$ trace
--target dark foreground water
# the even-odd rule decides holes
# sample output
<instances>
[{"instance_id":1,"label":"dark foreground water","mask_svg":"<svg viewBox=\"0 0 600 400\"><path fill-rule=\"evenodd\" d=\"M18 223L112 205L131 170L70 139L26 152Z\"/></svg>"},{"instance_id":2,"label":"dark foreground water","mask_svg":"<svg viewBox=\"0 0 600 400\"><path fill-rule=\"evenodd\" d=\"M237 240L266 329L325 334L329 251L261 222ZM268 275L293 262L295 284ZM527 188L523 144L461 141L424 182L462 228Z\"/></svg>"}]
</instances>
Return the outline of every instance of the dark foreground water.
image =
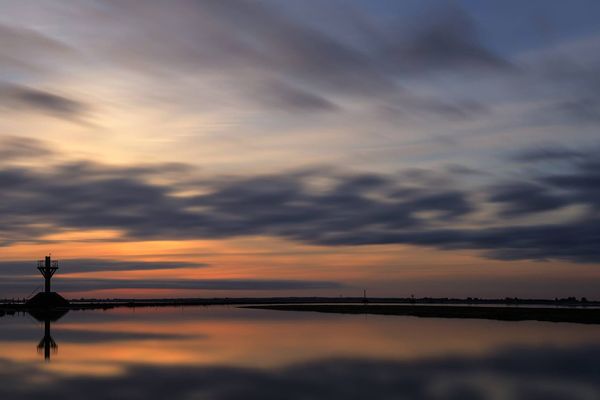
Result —
<instances>
[{"instance_id":1,"label":"dark foreground water","mask_svg":"<svg viewBox=\"0 0 600 400\"><path fill-rule=\"evenodd\" d=\"M116 309L105 311L71 311L55 322L39 321L28 314L0 317L0 399L358 399L600 399L600 325L536 322L509 322L482 320L436 319L396 316L346 315L215 307Z\"/></svg>"}]
</instances>

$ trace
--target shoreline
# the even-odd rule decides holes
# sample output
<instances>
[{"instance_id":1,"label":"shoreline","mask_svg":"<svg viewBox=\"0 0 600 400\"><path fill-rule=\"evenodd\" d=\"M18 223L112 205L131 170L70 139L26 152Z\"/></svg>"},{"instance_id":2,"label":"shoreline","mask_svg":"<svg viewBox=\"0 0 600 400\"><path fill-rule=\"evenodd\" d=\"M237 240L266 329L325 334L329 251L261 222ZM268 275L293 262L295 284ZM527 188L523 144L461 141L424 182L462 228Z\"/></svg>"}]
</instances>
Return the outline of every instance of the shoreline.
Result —
<instances>
[{"instance_id":1,"label":"shoreline","mask_svg":"<svg viewBox=\"0 0 600 400\"><path fill-rule=\"evenodd\" d=\"M335 305L313 304L263 305L244 306L243 308L283 311L317 312L343 314L365 314L411 316L425 318L449 318L472 319L482 319L508 321L538 321L588 324L600 324L600 309L568 308L505 307L465 306L405 305L372 305L368 304L358 305L339 304Z\"/></svg>"},{"instance_id":2,"label":"shoreline","mask_svg":"<svg viewBox=\"0 0 600 400\"><path fill-rule=\"evenodd\" d=\"M470 298L423 297L419 298L407 297L324 297L320 296L304 297L223 297L201 298L109 298L102 299L92 298L68 299L72 307L85 308L92 306L146 306L193 305L238 304L298 304L303 303L326 304L348 304L365 303L376 304L443 305L492 305L515 306L576 307L600 307L600 301L590 300L579 300L574 297L555 299L532 299L508 297L499 299ZM24 307L26 299L11 300L7 299L0 299L0 309L11 307Z\"/></svg>"},{"instance_id":3,"label":"shoreline","mask_svg":"<svg viewBox=\"0 0 600 400\"><path fill-rule=\"evenodd\" d=\"M428 298L419 299L405 298L370 298L366 303L364 298L282 297L272 298L206 298L160 299L90 299L70 300L70 305L59 307L31 307L22 302L8 303L0 303L0 317L24 312L35 313L87 310L107 310L115 308L170 307L186 307L228 305L248 308L293 311L307 311L331 313L397 315L434 318L455 318L488 319L512 321L533 320L555 322L566 322L590 324L600 324L600 302L593 301L573 303L547 300L519 299L500 300L470 299L450 299Z\"/></svg>"}]
</instances>

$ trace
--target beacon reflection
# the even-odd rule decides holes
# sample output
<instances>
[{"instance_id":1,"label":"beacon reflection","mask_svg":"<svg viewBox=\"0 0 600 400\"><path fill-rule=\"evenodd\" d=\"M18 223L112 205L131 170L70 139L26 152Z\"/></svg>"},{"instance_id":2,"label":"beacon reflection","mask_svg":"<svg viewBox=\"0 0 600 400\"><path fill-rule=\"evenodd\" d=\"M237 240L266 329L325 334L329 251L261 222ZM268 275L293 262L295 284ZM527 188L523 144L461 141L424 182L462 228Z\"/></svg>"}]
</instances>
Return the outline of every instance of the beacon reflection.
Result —
<instances>
[{"instance_id":1,"label":"beacon reflection","mask_svg":"<svg viewBox=\"0 0 600 400\"><path fill-rule=\"evenodd\" d=\"M46 310L42 311L29 311L29 314L33 316L37 321L44 323L44 335L36 347L39 354L43 354L46 362L50 361L52 355L57 353L58 349L58 346L51 334L51 326L52 322L56 322L66 314L68 313L68 310Z\"/></svg>"}]
</instances>

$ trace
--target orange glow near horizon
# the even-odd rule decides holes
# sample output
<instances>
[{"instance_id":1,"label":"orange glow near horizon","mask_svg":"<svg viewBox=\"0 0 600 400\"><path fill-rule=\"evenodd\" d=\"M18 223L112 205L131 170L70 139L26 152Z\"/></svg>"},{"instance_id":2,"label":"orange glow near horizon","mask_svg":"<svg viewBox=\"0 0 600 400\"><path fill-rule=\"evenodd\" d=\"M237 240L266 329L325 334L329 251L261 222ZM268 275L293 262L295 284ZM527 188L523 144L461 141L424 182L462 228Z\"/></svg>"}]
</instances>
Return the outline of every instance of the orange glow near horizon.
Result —
<instances>
[{"instance_id":1,"label":"orange glow near horizon","mask_svg":"<svg viewBox=\"0 0 600 400\"><path fill-rule=\"evenodd\" d=\"M94 290L69 290L63 292L69 297L186 297L209 296L240 297L321 295L326 296L353 296L362 294L362 288L368 288L370 296L395 296L404 297L414 293L423 296L453 296L450 290L444 289L464 280L462 293L457 296L483 296L478 292L479 286L468 283L479 280L492 287L503 280L520 283L533 281L541 275L559 280L566 271L577 271L578 277L586 276L591 280L600 278L600 272L592 265L561 262L543 263L531 261L509 262L485 259L476 251L447 251L404 245L337 246L333 247L308 245L281 239L261 236L216 240L114 241L121 236L117 231L103 230L99 231L73 231L52 235L50 243L17 243L3 248L0 260L33 260L38 259L51 252L56 260L85 259L134 262L130 270L114 271L86 271L84 263L79 270L59 271L55 284L60 291L60 282L72 279L96 279L120 281L131 280L139 281L198 280L278 280L327 281L336 282L344 286L337 289L285 290L253 290L138 288L109 288ZM176 268L136 269L135 262L158 262L187 263L192 265ZM508 289L498 296L514 295Z\"/></svg>"},{"instance_id":2,"label":"orange glow near horizon","mask_svg":"<svg viewBox=\"0 0 600 400\"><path fill-rule=\"evenodd\" d=\"M510 262L483 259L476 251L446 251L403 245L340 246L334 247L307 245L271 237L255 237L221 240L133 241L110 241L119 234L113 231L98 231L85 233L64 233L63 240L56 240L51 243L22 243L5 247L0 260L25 260L38 259L51 252L55 260L84 259L125 261L133 265L130 270L114 271L86 271L83 263L80 270L59 270L57 285L63 280L80 279L135 280L139 281L256 279L263 280L322 280L339 282L349 288L304 292L314 294L335 296L339 294L350 295L358 293L365 287L371 287L370 294L376 296L407 296L410 289L403 287L395 293L389 288L376 289L385 286L382 282L418 283L427 280L452 284L454 280L533 279L543 273L545 278L560 277L567 269L592 279L600 279L600 271L589 265L556 262L544 263L530 261ZM197 296L203 293L216 296L245 296L250 292L260 296L260 291L197 290L186 289L114 289L65 292L74 297L106 297L110 296L155 297ZM197 263L199 267L160 268L147 270L135 268L135 262ZM265 295L282 295L276 291L264 291ZM295 290L292 295L302 295L303 290ZM438 295L425 292L420 295ZM464 293L475 296L479 294Z\"/></svg>"}]
</instances>

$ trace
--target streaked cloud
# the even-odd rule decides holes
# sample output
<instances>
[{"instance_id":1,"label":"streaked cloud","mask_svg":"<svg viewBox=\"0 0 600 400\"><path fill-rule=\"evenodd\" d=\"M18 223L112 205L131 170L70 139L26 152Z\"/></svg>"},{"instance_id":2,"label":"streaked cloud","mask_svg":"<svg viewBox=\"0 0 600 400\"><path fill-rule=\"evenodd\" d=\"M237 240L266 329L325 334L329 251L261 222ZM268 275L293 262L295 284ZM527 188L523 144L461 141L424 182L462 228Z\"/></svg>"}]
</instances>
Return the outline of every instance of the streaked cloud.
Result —
<instances>
[{"instance_id":1,"label":"streaked cloud","mask_svg":"<svg viewBox=\"0 0 600 400\"><path fill-rule=\"evenodd\" d=\"M84 393L89 399L103 398L108 394L131 400L139 395L187 399L200 393L216 400L242 397L251 399L278 398L284 390L298 398L314 397L316 393L329 399L346 399L352 395L377 399L397 397L399 389L409 399L430 399L433 392L439 400L488 398L496 395L498 385L509 398L545 398L585 400L600 390L597 369L593 368L600 351L596 345L575 347L557 347L553 346L510 348L482 355L445 357L440 356L414 360L335 359L321 359L274 368L250 368L233 365L213 366L141 366L134 364L117 374L102 376L70 375L62 376L50 369L33 368L28 364L5 359L1 360L0 391L18 400L37 399L50 389L59 397L69 399L80 398ZM34 372L45 379L39 384L27 386L27 377ZM104 332L106 340L111 340L111 332ZM131 335L131 341L141 334L136 332ZM431 388L443 388L437 392ZM474 379L483 375L485 379Z\"/></svg>"},{"instance_id":2,"label":"streaked cloud","mask_svg":"<svg viewBox=\"0 0 600 400\"><path fill-rule=\"evenodd\" d=\"M14 20L12 25L0 24L0 64L5 68L0 76L1 78L6 73L21 79L25 77L47 72L51 65L66 57L69 58L75 51L64 43L57 39L48 36L32 28L14 25Z\"/></svg>"},{"instance_id":3,"label":"streaked cloud","mask_svg":"<svg viewBox=\"0 0 600 400\"><path fill-rule=\"evenodd\" d=\"M128 240L226 238L241 236L264 235L323 245L408 244L446 249L467 249L484 250L489 257L504 259L563 259L582 262L597 262L600 257L595 241L597 228L598 196L597 185L598 169L592 153L582 162L574 162L568 172L548 173L471 189L461 182L465 175L439 171L411 170L399 175L347 172L340 169L317 168L266 175L197 179L186 182L161 184L151 182L166 173L160 165L140 169L87 163L58 163L41 171L25 167L9 167L0 171L0 183L3 187L2 229L5 245L21 241L44 241L44 236L65 229L113 229L121 231ZM532 222L523 226L522 219L544 212L560 212L564 207L587 206L580 216L564 220L557 214L548 218L546 223ZM475 214L494 204L502 205L496 215L487 215L488 222L477 220ZM179 196L176 190L203 193Z\"/></svg>"},{"instance_id":4,"label":"streaked cloud","mask_svg":"<svg viewBox=\"0 0 600 400\"><path fill-rule=\"evenodd\" d=\"M0 158L5 162L15 159L34 157L45 157L53 154L53 151L48 147L44 141L26 137L10 136L5 136L0 139Z\"/></svg>"},{"instance_id":5,"label":"streaked cloud","mask_svg":"<svg viewBox=\"0 0 600 400\"><path fill-rule=\"evenodd\" d=\"M60 264L61 274L94 272L101 271L127 271L150 270L168 269L185 268L203 268L208 266L202 263L161 261L157 262L139 261L130 261L94 259L61 259ZM24 275L35 274L35 269L36 261L33 260L29 261L17 260L19 261L0 261L0 275L6 276L15 275L15 276Z\"/></svg>"},{"instance_id":6,"label":"streaked cloud","mask_svg":"<svg viewBox=\"0 0 600 400\"><path fill-rule=\"evenodd\" d=\"M6 108L12 111L39 112L49 114L60 118L77 119L83 115L88 110L88 106L81 102L64 96L23 86L11 84L4 84L0 83L0 108Z\"/></svg>"}]
</instances>

